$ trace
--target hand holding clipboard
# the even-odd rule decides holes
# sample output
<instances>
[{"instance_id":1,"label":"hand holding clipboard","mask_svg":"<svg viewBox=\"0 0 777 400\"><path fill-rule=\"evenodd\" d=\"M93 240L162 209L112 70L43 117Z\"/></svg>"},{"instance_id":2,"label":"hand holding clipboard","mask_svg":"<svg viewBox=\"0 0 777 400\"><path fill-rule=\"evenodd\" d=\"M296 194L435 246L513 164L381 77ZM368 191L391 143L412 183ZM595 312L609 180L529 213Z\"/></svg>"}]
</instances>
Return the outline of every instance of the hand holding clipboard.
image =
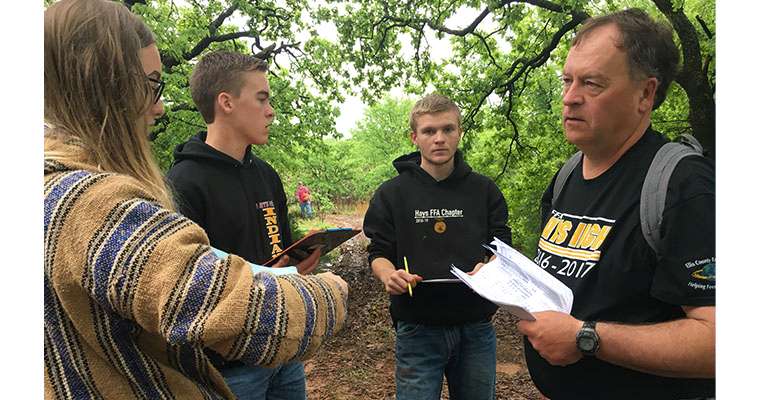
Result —
<instances>
[{"instance_id":1,"label":"hand holding clipboard","mask_svg":"<svg viewBox=\"0 0 777 400\"><path fill-rule=\"evenodd\" d=\"M321 257L346 241L360 233L361 229L343 228L331 228L326 230L312 231L272 258L263 263L264 265L271 266L275 264L284 256L288 256L289 259L287 265L298 265L301 261L305 260L312 255L319 248Z\"/></svg>"}]
</instances>

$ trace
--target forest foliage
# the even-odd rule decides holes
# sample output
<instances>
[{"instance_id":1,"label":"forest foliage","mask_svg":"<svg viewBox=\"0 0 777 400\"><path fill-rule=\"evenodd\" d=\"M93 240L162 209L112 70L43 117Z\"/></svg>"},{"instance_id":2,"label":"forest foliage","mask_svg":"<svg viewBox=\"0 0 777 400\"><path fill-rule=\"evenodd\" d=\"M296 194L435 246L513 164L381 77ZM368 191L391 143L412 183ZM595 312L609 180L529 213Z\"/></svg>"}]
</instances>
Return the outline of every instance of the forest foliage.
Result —
<instances>
[{"instance_id":1,"label":"forest foliage","mask_svg":"<svg viewBox=\"0 0 777 400\"><path fill-rule=\"evenodd\" d=\"M560 164L576 150L565 141L560 120L561 71L571 38L586 17L635 6L674 26L683 56L683 69L677 84L673 84L666 102L653 116L654 127L671 138L683 132L695 133L710 150L714 149L714 124L699 122L714 117L715 59L715 3L702 0L554 0L352 0L346 1L324 0L278 1L258 0L127 0L123 2L143 18L155 32L164 67L166 113L152 133L154 151L163 169L169 168L174 147L205 127L188 93L188 78L199 56L215 49L238 50L270 61L272 100L276 113L269 144L253 150L279 171L291 200L298 180L311 187L317 209L331 212L336 204L366 202L380 183L396 174L391 160L414 149L409 137L408 115L414 101L434 90L450 96L462 108L464 135L461 146L467 161L476 171L495 179L507 199L516 248L531 253L536 245L539 225L539 200ZM351 132L337 132L334 122L339 115L353 111L338 107L348 95L359 96L368 106L364 115Z\"/></svg>"}]
</instances>

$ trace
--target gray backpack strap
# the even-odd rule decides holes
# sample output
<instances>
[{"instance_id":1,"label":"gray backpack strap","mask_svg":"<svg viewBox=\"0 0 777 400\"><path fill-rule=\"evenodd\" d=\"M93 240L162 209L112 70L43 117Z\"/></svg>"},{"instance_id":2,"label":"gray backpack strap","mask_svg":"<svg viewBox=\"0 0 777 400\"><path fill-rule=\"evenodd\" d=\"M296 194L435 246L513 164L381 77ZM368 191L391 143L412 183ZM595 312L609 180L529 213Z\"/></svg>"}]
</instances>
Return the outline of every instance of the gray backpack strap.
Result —
<instances>
[{"instance_id":1,"label":"gray backpack strap","mask_svg":"<svg viewBox=\"0 0 777 400\"><path fill-rule=\"evenodd\" d=\"M559 171L554 184L553 190L552 203L550 204L554 205L569 177L574 169L580 162L582 158L582 154L579 150L578 152L568 159Z\"/></svg>"},{"instance_id":2,"label":"gray backpack strap","mask_svg":"<svg viewBox=\"0 0 777 400\"><path fill-rule=\"evenodd\" d=\"M678 142L690 147L699 155L703 155L703 148L700 142L693 136L689 134L681 134L678 138Z\"/></svg>"},{"instance_id":3,"label":"gray backpack strap","mask_svg":"<svg viewBox=\"0 0 777 400\"><path fill-rule=\"evenodd\" d=\"M656 254L660 254L659 248L661 223L665 206L668 184L672 174L680 160L687 156L694 155L702 155L702 147L696 139L689 135L682 134L678 142L670 142L663 145L654 156L642 186L640 202L640 221L644 238Z\"/></svg>"}]
</instances>

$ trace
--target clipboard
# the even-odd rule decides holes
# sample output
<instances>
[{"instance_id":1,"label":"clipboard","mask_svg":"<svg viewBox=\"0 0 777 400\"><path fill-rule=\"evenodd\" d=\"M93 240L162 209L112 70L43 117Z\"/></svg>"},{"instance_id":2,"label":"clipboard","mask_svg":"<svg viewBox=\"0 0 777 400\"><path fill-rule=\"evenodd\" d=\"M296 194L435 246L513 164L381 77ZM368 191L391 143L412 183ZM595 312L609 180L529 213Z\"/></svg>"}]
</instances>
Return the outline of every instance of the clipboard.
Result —
<instances>
[{"instance_id":1,"label":"clipboard","mask_svg":"<svg viewBox=\"0 0 777 400\"><path fill-rule=\"evenodd\" d=\"M318 248L321 248L321 256L325 255L346 241L360 233L361 229L343 228L328 228L330 229L312 231L272 258L262 264L270 266L277 262L284 254L289 256L289 265L295 265L306 258Z\"/></svg>"}]
</instances>

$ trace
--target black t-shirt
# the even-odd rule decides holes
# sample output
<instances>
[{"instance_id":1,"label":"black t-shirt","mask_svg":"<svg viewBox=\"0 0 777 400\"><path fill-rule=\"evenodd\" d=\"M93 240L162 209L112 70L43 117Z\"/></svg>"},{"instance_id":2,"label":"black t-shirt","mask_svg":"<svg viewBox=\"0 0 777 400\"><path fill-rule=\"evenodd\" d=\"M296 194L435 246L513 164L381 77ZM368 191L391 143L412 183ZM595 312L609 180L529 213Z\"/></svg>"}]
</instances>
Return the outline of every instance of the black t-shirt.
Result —
<instances>
[{"instance_id":1,"label":"black t-shirt","mask_svg":"<svg viewBox=\"0 0 777 400\"><path fill-rule=\"evenodd\" d=\"M645 176L655 153L667 140L649 131L608 170L594 179L584 180L581 162L571 174L555 205L551 205L553 181L542 198L543 225L535 262L573 290L575 296L571 314L579 320L610 321L631 324L662 322L683 317L682 305L715 305L715 264L714 166L710 160L699 156L687 157L680 162L670 180L662 223L662 255L658 258L643 237L639 216L640 193ZM665 378L616 366L592 357L585 357L575 364L564 367L551 366L535 351L528 340L524 340L527 363L534 382L545 395L553 399L610 398L650 399L683 398L714 395L714 380Z\"/></svg>"}]
</instances>

